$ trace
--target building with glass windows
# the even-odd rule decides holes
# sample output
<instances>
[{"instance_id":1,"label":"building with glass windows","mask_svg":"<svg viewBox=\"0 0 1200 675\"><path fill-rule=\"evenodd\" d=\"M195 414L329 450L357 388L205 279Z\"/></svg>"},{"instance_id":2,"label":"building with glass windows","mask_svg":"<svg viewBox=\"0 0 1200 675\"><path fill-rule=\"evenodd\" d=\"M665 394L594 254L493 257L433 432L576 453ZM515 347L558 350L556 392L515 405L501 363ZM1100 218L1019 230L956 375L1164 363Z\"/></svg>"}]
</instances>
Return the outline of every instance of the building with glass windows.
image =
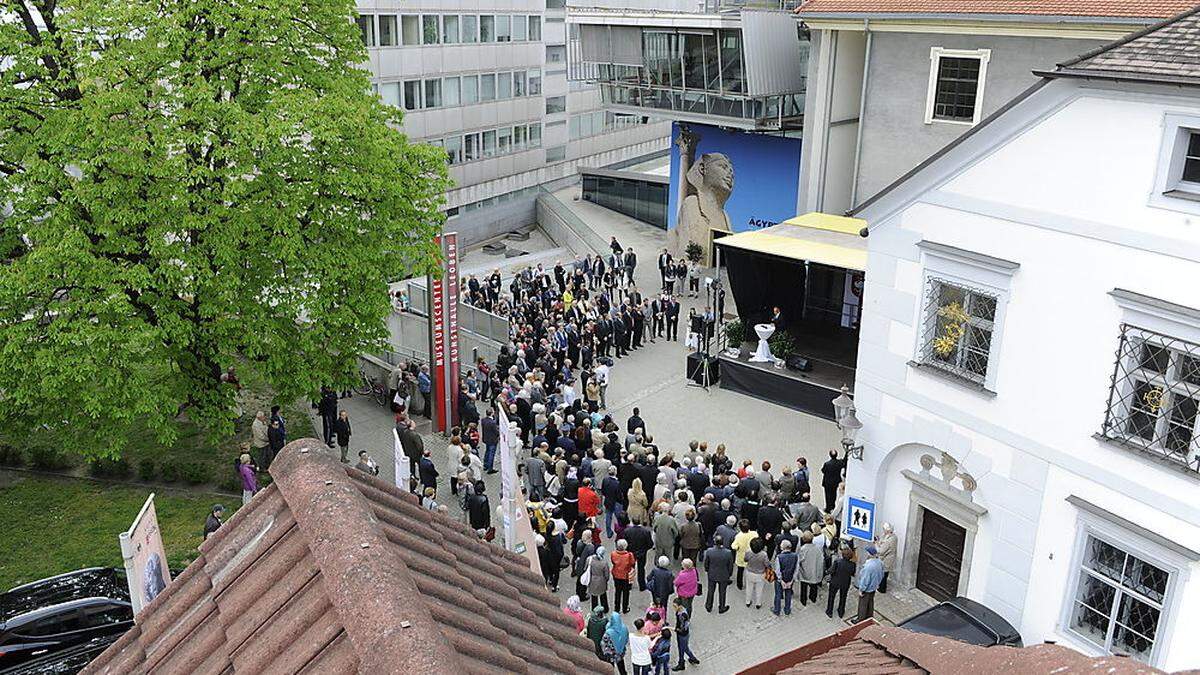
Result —
<instances>
[{"instance_id":1,"label":"building with glass windows","mask_svg":"<svg viewBox=\"0 0 1200 675\"><path fill-rule=\"evenodd\" d=\"M585 69L575 76L599 83L603 102L609 110L630 113L654 112L673 119L753 130L799 129L802 124L808 48L807 36L787 11L743 8L731 11L671 11L639 9L571 8L572 50Z\"/></svg>"},{"instance_id":2,"label":"building with glass windows","mask_svg":"<svg viewBox=\"0 0 1200 675\"><path fill-rule=\"evenodd\" d=\"M373 88L385 103L404 109L403 131L412 139L445 148L455 186L447 194L448 229L457 230L469 244L535 221L534 201L541 186L575 182L579 167L602 167L667 150L670 125L651 122L648 115L602 109L598 87L584 82L569 82L564 0L475 1L429 0L418 10L396 0L359 0L357 20L368 54Z\"/></svg>"}]
</instances>

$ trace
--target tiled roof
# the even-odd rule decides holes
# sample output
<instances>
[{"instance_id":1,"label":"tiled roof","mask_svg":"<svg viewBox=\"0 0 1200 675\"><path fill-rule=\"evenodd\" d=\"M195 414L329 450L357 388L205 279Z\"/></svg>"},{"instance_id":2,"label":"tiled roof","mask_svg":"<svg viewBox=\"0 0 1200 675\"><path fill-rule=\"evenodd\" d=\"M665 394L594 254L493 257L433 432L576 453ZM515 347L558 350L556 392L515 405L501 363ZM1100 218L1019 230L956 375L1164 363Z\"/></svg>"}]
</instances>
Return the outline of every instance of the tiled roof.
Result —
<instances>
[{"instance_id":1,"label":"tiled roof","mask_svg":"<svg viewBox=\"0 0 1200 675\"><path fill-rule=\"evenodd\" d=\"M796 9L799 15L854 14L883 14L906 15L933 14L993 15L1082 17L1144 19L1160 19L1170 17L1193 8L1194 4L1191 0L807 0Z\"/></svg>"},{"instance_id":2,"label":"tiled roof","mask_svg":"<svg viewBox=\"0 0 1200 675\"><path fill-rule=\"evenodd\" d=\"M1062 65L1051 76L1080 76L1183 83L1200 83L1200 7L1194 7L1187 13L1141 31Z\"/></svg>"},{"instance_id":3,"label":"tiled roof","mask_svg":"<svg viewBox=\"0 0 1200 675\"><path fill-rule=\"evenodd\" d=\"M381 480L344 466L321 450L320 442L308 438L288 444L270 467L274 481L200 547L201 556L144 609L136 626L87 667L86 673L478 673L610 673L594 655L589 641L579 636L525 558L479 540L464 524L421 508L414 497Z\"/></svg>"},{"instance_id":4,"label":"tiled roof","mask_svg":"<svg viewBox=\"0 0 1200 675\"><path fill-rule=\"evenodd\" d=\"M898 628L873 625L858 630L856 637L842 645L814 654L808 652L800 663L774 671L782 675L832 675L836 673L870 673L877 675L959 674L968 672L972 675L1008 675L1014 673L1104 673L1108 675L1163 675L1161 671L1125 657L1091 657L1060 645L1039 645L1022 648L1006 647L978 647L947 638L922 634Z\"/></svg>"}]
</instances>

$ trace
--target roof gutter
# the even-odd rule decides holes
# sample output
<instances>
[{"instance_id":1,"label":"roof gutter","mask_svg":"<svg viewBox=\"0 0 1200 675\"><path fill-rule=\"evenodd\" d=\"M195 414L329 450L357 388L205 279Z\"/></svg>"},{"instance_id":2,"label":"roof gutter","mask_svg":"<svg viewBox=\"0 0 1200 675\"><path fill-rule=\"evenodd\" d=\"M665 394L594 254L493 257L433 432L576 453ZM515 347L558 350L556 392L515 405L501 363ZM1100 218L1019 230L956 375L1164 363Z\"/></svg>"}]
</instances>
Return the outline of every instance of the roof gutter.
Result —
<instances>
[{"instance_id":1,"label":"roof gutter","mask_svg":"<svg viewBox=\"0 0 1200 675\"><path fill-rule=\"evenodd\" d=\"M1052 79L1075 79L1120 82L1160 84L1188 87L1200 87L1200 79L1193 77L1185 77L1166 75L1159 75L1136 72L1108 71L1095 71L1084 69L1075 69L1065 68L1060 70L1050 71L1033 71L1036 76Z\"/></svg>"},{"instance_id":2,"label":"roof gutter","mask_svg":"<svg viewBox=\"0 0 1200 675\"><path fill-rule=\"evenodd\" d=\"M802 20L834 20L855 21L866 20L885 21L892 20L915 21L957 21L961 22L976 21L1054 24L1059 23L1082 24L1143 25L1149 22L1156 24L1163 21L1163 17L1129 17L1021 14L950 13L946 12L932 13L906 12L801 12L796 15Z\"/></svg>"}]
</instances>

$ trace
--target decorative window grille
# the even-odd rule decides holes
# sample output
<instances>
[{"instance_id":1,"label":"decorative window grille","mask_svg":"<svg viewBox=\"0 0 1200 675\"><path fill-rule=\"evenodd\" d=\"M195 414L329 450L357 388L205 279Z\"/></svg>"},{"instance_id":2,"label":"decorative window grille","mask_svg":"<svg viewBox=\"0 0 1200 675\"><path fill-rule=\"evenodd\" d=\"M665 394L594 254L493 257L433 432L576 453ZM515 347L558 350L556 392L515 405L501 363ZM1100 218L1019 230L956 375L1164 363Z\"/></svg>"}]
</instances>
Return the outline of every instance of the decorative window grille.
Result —
<instances>
[{"instance_id":1,"label":"decorative window grille","mask_svg":"<svg viewBox=\"0 0 1200 675\"><path fill-rule=\"evenodd\" d=\"M1089 534L1086 539L1070 615L1070 630L1111 654L1125 654L1144 662L1150 661L1166 598L1170 573Z\"/></svg>"},{"instance_id":2,"label":"decorative window grille","mask_svg":"<svg viewBox=\"0 0 1200 675\"><path fill-rule=\"evenodd\" d=\"M979 77L982 62L980 58L968 57L954 57L942 56L939 61L933 113L933 119L971 122L975 119L976 102L979 86Z\"/></svg>"},{"instance_id":3,"label":"decorative window grille","mask_svg":"<svg viewBox=\"0 0 1200 675\"><path fill-rule=\"evenodd\" d=\"M922 363L977 384L982 384L987 376L998 298L993 294L936 278L930 280L928 285L921 358Z\"/></svg>"},{"instance_id":4,"label":"decorative window grille","mask_svg":"<svg viewBox=\"0 0 1200 675\"><path fill-rule=\"evenodd\" d=\"M1158 455L1200 472L1200 434L1197 429L1200 407L1200 345L1195 344L1129 325L1123 324L1106 414L1101 436Z\"/></svg>"}]
</instances>

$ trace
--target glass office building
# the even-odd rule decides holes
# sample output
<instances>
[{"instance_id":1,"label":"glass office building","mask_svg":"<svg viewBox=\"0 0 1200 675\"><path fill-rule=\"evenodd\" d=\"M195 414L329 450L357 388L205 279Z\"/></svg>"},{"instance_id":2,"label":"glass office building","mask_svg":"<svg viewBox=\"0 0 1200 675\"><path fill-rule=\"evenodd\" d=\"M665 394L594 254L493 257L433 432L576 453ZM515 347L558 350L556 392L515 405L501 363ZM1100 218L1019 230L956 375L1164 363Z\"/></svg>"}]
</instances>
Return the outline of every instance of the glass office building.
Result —
<instances>
[{"instance_id":1,"label":"glass office building","mask_svg":"<svg viewBox=\"0 0 1200 675\"><path fill-rule=\"evenodd\" d=\"M666 176L600 169L582 170L582 195L584 199L665 230L667 226L667 214L670 179Z\"/></svg>"}]
</instances>

